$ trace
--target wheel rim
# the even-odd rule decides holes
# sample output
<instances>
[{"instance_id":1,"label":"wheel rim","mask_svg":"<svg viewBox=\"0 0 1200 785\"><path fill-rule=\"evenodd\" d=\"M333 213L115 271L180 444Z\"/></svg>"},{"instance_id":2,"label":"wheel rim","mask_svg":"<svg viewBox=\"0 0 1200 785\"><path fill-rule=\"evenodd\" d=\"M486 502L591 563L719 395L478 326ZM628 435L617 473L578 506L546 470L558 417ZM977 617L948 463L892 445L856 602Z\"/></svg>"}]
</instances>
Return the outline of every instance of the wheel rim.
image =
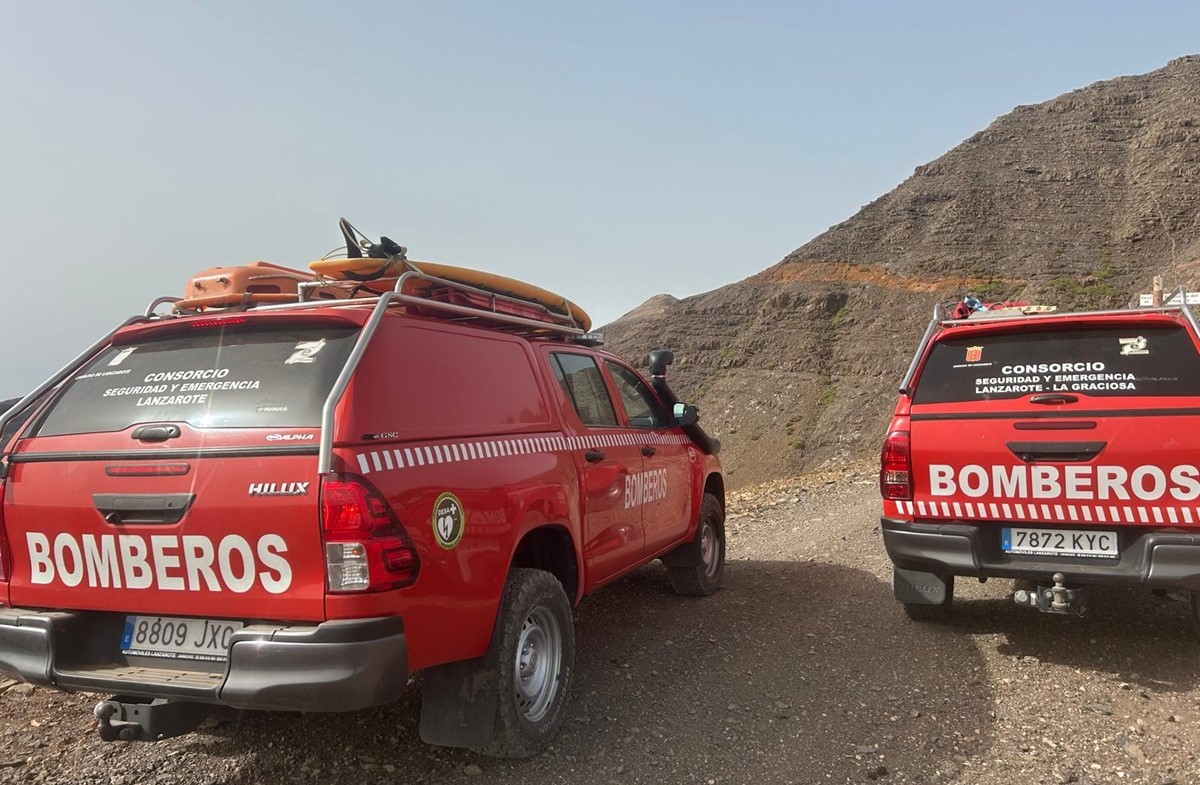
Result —
<instances>
[{"instance_id":1,"label":"wheel rim","mask_svg":"<svg viewBox=\"0 0 1200 785\"><path fill-rule=\"evenodd\" d=\"M701 531L700 555L705 576L712 577L716 574L718 567L718 559L719 543L714 528L711 523L705 522Z\"/></svg>"},{"instance_id":2,"label":"wheel rim","mask_svg":"<svg viewBox=\"0 0 1200 785\"><path fill-rule=\"evenodd\" d=\"M558 621L548 609L540 606L530 611L523 624L517 645L514 667L515 699L523 717L530 722L538 722L548 713L557 694L562 655L562 634Z\"/></svg>"}]
</instances>

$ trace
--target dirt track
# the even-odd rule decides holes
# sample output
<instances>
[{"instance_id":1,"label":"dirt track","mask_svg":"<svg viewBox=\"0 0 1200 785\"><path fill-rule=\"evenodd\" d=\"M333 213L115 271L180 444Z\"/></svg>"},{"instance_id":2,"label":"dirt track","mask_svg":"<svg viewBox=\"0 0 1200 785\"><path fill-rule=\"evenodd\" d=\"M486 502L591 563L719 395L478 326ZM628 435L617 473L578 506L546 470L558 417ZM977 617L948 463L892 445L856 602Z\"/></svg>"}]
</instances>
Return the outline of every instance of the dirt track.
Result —
<instances>
[{"instance_id":1,"label":"dirt track","mask_svg":"<svg viewBox=\"0 0 1200 785\"><path fill-rule=\"evenodd\" d=\"M177 783L337 782L368 783L756 783L884 782L895 783L1200 783L1200 654L1182 597L1155 598L1147 592L1105 591L1094 596L1095 615L1082 619L1048 617L1010 604L1007 582L959 583L956 620L940 628L910 623L891 598L888 565L878 533L876 489L868 472L830 481L817 477L742 500L733 510L758 510L731 518L726 588L713 598L698 600L673 596L661 566L653 565L587 600L577 612L578 653L576 691L565 729L550 752L533 761L509 762L425 746L417 739L417 695L384 709L341 716L254 715L189 736L154 744L102 744L91 729L90 712L96 697L12 688L0 697L0 782Z\"/></svg>"}]
</instances>

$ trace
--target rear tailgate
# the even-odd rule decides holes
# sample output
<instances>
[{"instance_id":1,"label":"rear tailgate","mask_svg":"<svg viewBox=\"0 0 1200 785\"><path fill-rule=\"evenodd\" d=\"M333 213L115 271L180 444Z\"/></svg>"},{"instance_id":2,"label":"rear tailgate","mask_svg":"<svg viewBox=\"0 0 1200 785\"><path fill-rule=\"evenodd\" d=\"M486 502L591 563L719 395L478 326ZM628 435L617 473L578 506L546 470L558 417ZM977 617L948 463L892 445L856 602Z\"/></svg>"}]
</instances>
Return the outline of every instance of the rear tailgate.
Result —
<instances>
[{"instance_id":1,"label":"rear tailgate","mask_svg":"<svg viewBox=\"0 0 1200 785\"><path fill-rule=\"evenodd\" d=\"M320 413L324 401L351 348L356 330L347 324L288 322L259 318L226 329L203 321L199 329L141 329L124 336L76 375L15 448L4 493L4 519L12 552L11 601L16 606L252 619L323 620L325 579L316 467Z\"/></svg>"},{"instance_id":2,"label":"rear tailgate","mask_svg":"<svg viewBox=\"0 0 1200 785\"><path fill-rule=\"evenodd\" d=\"M943 332L928 355L916 383L910 408L913 501L900 503L901 511L918 520L998 521L1017 525L1004 531L1004 550L1019 552L1031 535L1020 533L1020 523L1100 528L1104 526L1187 526L1200 524L1200 469L1196 446L1200 407L1200 356L1186 322L1169 316L1141 314L1127 317L1083 317L1059 321L1031 319L1013 324L969 325ZM1102 555L1115 538L1104 542L1083 538L1065 548L1083 555ZM1033 551L1047 550L1035 538Z\"/></svg>"}]
</instances>

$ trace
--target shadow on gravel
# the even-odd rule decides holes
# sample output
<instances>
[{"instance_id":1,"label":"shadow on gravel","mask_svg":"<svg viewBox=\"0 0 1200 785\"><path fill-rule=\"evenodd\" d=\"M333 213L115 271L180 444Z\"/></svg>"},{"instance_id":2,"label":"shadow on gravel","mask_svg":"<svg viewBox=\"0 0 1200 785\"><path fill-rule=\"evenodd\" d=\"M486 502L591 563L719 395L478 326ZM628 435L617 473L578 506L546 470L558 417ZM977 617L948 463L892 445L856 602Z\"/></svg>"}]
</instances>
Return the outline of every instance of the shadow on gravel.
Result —
<instances>
[{"instance_id":1,"label":"shadow on gravel","mask_svg":"<svg viewBox=\"0 0 1200 785\"><path fill-rule=\"evenodd\" d=\"M372 782L679 783L761 783L864 782L883 765L890 780L920 781L989 743L990 696L979 651L959 630L918 627L894 612L890 586L865 572L821 563L783 562L737 562L728 564L725 590L706 600L671 595L664 570L655 564L588 599L577 613L578 657L574 699L561 735L546 755L530 761L496 761L467 751L430 748L417 739L418 701L414 694L387 708L346 715L250 715L238 726L227 726L184 743L186 751L234 769L221 783Z\"/></svg>"},{"instance_id":2,"label":"shadow on gravel","mask_svg":"<svg viewBox=\"0 0 1200 785\"><path fill-rule=\"evenodd\" d=\"M1187 692L1200 685L1200 643L1192 626L1190 601L1184 592L1159 598L1146 589L1095 587L1087 615L1080 617L1045 614L1015 605L1005 593L1005 599L955 599L955 613L947 628L961 633L1000 634L1007 639L996 647L999 654L1017 657L1030 656L1048 662L1097 673L1109 673L1123 681L1159 692ZM986 592L991 596L1007 591L1010 581L997 581L999 588Z\"/></svg>"}]
</instances>

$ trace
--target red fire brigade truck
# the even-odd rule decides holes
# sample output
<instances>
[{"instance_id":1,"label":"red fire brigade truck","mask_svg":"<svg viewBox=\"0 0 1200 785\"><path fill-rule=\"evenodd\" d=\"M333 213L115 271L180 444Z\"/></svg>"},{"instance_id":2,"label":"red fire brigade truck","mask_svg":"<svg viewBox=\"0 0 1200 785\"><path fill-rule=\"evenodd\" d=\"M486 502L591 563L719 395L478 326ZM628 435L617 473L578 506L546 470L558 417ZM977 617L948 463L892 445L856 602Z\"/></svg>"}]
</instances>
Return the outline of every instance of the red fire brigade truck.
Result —
<instances>
[{"instance_id":1,"label":"red fire brigade truck","mask_svg":"<svg viewBox=\"0 0 1200 785\"><path fill-rule=\"evenodd\" d=\"M473 271L412 262L394 242L371 243L347 232L350 257L317 275L265 265L211 270L191 281L185 300L164 297L105 337L0 418L0 674L35 684L113 694L95 709L105 739L151 740L189 732L215 707L292 711L349 711L391 702L423 670L421 736L432 744L474 747L499 756L528 756L544 748L561 724L574 673L572 608L582 597L657 558L662 560L677 592L707 596L720 586L724 560L724 489L716 443L698 427L696 409L678 400L664 379L671 353L652 353L650 382L620 359L597 349L586 315L570 302L525 284Z\"/></svg>"},{"instance_id":2,"label":"red fire brigade truck","mask_svg":"<svg viewBox=\"0 0 1200 785\"><path fill-rule=\"evenodd\" d=\"M1056 314L1022 307L935 313L908 372L882 451L883 537L895 570L894 593L910 616L920 619L943 619L951 608L955 576L1015 579L1014 601L1047 613L1082 613L1088 605L1088 587L1103 584L1189 590L1195 606L1200 584L1200 460L1190 433L1200 411L1200 329L1182 291L1176 305L1113 311Z\"/></svg>"}]
</instances>

